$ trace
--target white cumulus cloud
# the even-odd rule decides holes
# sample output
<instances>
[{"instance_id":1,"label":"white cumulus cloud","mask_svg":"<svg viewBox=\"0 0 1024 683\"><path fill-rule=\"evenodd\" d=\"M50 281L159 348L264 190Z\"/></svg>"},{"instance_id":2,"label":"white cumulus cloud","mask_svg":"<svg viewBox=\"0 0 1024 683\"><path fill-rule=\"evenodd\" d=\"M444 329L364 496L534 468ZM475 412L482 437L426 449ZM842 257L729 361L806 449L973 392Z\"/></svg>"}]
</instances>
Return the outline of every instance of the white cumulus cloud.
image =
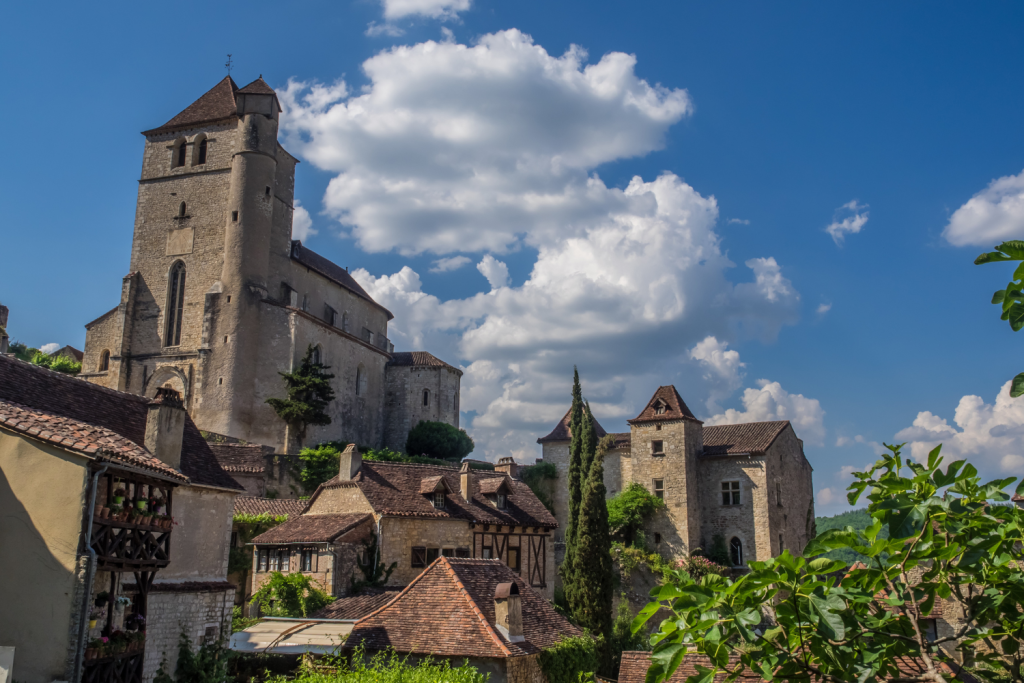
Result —
<instances>
[{"instance_id":1,"label":"white cumulus cloud","mask_svg":"<svg viewBox=\"0 0 1024 683\"><path fill-rule=\"evenodd\" d=\"M844 241L847 234L855 234L859 233L868 220L869 214L867 210L868 206L859 204L856 200L852 200L837 209L833 220L825 229L837 245L841 245Z\"/></svg>"},{"instance_id":2,"label":"white cumulus cloud","mask_svg":"<svg viewBox=\"0 0 1024 683\"><path fill-rule=\"evenodd\" d=\"M979 192L953 213L943 235L948 242L955 246L965 246L969 245L991 247L1005 240L1024 239L1024 170L1019 175L1002 177L994 180L983 190Z\"/></svg>"},{"instance_id":3,"label":"white cumulus cloud","mask_svg":"<svg viewBox=\"0 0 1024 683\"><path fill-rule=\"evenodd\" d=\"M508 266L503 262L496 259L491 255L487 253L477 266L478 271L487 279L492 289L498 289L508 286L510 280Z\"/></svg>"},{"instance_id":4,"label":"white cumulus cloud","mask_svg":"<svg viewBox=\"0 0 1024 683\"><path fill-rule=\"evenodd\" d=\"M468 10L471 5L471 0L382 0L384 15L385 19L390 20L400 19L412 16L418 16L439 19L454 18L460 12Z\"/></svg>"},{"instance_id":5,"label":"white cumulus cloud","mask_svg":"<svg viewBox=\"0 0 1024 683\"><path fill-rule=\"evenodd\" d=\"M292 239L305 242L310 237L319 233L312 226L312 220L307 210L301 206L300 201L296 199L294 203L292 234Z\"/></svg>"},{"instance_id":6,"label":"white cumulus cloud","mask_svg":"<svg viewBox=\"0 0 1024 683\"><path fill-rule=\"evenodd\" d=\"M744 363L740 361L740 356L737 351L728 349L728 344L709 335L690 350L690 357L698 362L705 370L704 377L711 386L706 404L708 411L714 413L720 410L718 402L732 395L742 384Z\"/></svg>"},{"instance_id":7,"label":"white cumulus cloud","mask_svg":"<svg viewBox=\"0 0 1024 683\"><path fill-rule=\"evenodd\" d=\"M763 379L756 382L758 388L746 388L742 396L743 410L729 409L706 420L704 424L715 425L780 420L790 420L798 436L811 445L823 445L825 430L823 421L825 413L817 399L807 398L800 394L792 394L783 389L779 383Z\"/></svg>"},{"instance_id":8,"label":"white cumulus cloud","mask_svg":"<svg viewBox=\"0 0 1024 683\"><path fill-rule=\"evenodd\" d=\"M828 487L819 490L817 494L816 501L819 505L827 506L835 502L839 502L842 498L842 494Z\"/></svg>"},{"instance_id":9,"label":"white cumulus cloud","mask_svg":"<svg viewBox=\"0 0 1024 683\"><path fill-rule=\"evenodd\" d=\"M832 307L832 303L822 303L817 307L816 311L817 315L822 316L829 312Z\"/></svg>"},{"instance_id":10,"label":"white cumulus cloud","mask_svg":"<svg viewBox=\"0 0 1024 683\"><path fill-rule=\"evenodd\" d=\"M429 271L435 273L448 272L456 270L471 262L469 257L458 255L460 256L449 257L435 260L433 266Z\"/></svg>"},{"instance_id":11,"label":"white cumulus cloud","mask_svg":"<svg viewBox=\"0 0 1024 683\"><path fill-rule=\"evenodd\" d=\"M48 355L53 353L62 348L60 344L56 343L47 343L38 348L43 353Z\"/></svg>"}]
</instances>

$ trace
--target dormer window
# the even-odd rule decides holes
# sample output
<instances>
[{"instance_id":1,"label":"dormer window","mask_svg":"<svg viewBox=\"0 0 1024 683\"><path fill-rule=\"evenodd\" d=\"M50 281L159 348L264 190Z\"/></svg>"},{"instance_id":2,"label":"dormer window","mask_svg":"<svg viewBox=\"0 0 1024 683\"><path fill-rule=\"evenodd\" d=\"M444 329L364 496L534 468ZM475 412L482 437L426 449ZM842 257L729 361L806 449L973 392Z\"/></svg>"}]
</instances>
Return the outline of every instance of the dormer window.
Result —
<instances>
[{"instance_id":1,"label":"dormer window","mask_svg":"<svg viewBox=\"0 0 1024 683\"><path fill-rule=\"evenodd\" d=\"M435 509L444 509L446 504L446 496L445 491L441 490L437 490L432 495L432 504Z\"/></svg>"},{"instance_id":2,"label":"dormer window","mask_svg":"<svg viewBox=\"0 0 1024 683\"><path fill-rule=\"evenodd\" d=\"M659 400L654 406L655 414L658 415L664 415L666 411L667 407L663 401Z\"/></svg>"},{"instance_id":3,"label":"dormer window","mask_svg":"<svg viewBox=\"0 0 1024 683\"><path fill-rule=\"evenodd\" d=\"M497 509L502 510L507 509L507 495L503 493L497 493L496 496L496 505Z\"/></svg>"}]
</instances>

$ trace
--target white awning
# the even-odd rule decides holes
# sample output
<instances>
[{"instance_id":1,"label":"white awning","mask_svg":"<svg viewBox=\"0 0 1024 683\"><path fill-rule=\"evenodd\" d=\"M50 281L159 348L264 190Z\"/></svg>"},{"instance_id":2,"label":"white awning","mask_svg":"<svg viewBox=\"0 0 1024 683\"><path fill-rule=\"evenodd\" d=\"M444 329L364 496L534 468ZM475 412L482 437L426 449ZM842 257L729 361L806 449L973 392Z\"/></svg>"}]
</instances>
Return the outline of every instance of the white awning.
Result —
<instances>
[{"instance_id":1,"label":"white awning","mask_svg":"<svg viewBox=\"0 0 1024 683\"><path fill-rule=\"evenodd\" d=\"M353 628L355 620L306 619L267 617L250 627L231 635L229 649L240 652L269 652L279 654L328 654L336 651Z\"/></svg>"}]
</instances>

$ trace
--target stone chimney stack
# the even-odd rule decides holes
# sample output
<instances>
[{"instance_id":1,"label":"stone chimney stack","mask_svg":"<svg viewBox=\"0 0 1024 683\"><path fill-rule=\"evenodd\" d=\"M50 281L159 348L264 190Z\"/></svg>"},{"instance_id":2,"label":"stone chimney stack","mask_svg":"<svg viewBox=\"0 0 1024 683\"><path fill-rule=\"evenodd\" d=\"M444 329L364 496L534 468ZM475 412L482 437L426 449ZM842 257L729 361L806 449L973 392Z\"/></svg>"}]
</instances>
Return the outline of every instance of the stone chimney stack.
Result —
<instances>
[{"instance_id":1,"label":"stone chimney stack","mask_svg":"<svg viewBox=\"0 0 1024 683\"><path fill-rule=\"evenodd\" d=\"M149 403L145 435L145 447L155 457L177 470L181 470L181 456L183 436L186 414L180 395L173 389L162 387L157 389L156 397Z\"/></svg>"},{"instance_id":2,"label":"stone chimney stack","mask_svg":"<svg viewBox=\"0 0 1024 683\"><path fill-rule=\"evenodd\" d=\"M339 479L345 481L352 480L361 469L362 457L355 444L349 444L340 456Z\"/></svg>"},{"instance_id":3,"label":"stone chimney stack","mask_svg":"<svg viewBox=\"0 0 1024 683\"><path fill-rule=\"evenodd\" d=\"M518 586L515 582L497 584L494 598L495 602L495 628L510 642L521 642L525 641L523 626L521 599Z\"/></svg>"},{"instance_id":4,"label":"stone chimney stack","mask_svg":"<svg viewBox=\"0 0 1024 683\"><path fill-rule=\"evenodd\" d=\"M460 487L462 496L467 502L471 501L473 493L472 488L472 479L471 470L468 462L463 462L460 471Z\"/></svg>"},{"instance_id":5,"label":"stone chimney stack","mask_svg":"<svg viewBox=\"0 0 1024 683\"><path fill-rule=\"evenodd\" d=\"M0 304L0 355L8 353L9 336L6 332L9 310L6 306Z\"/></svg>"},{"instance_id":6,"label":"stone chimney stack","mask_svg":"<svg viewBox=\"0 0 1024 683\"><path fill-rule=\"evenodd\" d=\"M518 478L518 465L512 457L504 457L499 459L498 463L495 467L495 471L504 473L513 478Z\"/></svg>"}]
</instances>

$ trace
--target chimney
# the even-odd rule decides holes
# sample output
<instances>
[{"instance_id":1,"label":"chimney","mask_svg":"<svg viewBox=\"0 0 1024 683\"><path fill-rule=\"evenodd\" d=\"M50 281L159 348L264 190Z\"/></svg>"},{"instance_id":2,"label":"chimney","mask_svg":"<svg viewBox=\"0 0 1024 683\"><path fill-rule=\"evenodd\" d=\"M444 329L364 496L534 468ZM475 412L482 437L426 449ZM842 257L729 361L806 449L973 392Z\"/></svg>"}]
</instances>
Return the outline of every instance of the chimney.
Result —
<instances>
[{"instance_id":1,"label":"chimney","mask_svg":"<svg viewBox=\"0 0 1024 683\"><path fill-rule=\"evenodd\" d=\"M524 640L521 600L517 583L512 582L498 584L495 591L495 627L510 643L523 642Z\"/></svg>"},{"instance_id":2,"label":"chimney","mask_svg":"<svg viewBox=\"0 0 1024 683\"><path fill-rule=\"evenodd\" d=\"M5 305L0 305L0 355L6 354L8 351L8 346L9 338L6 331L9 310Z\"/></svg>"},{"instance_id":3,"label":"chimney","mask_svg":"<svg viewBox=\"0 0 1024 683\"><path fill-rule=\"evenodd\" d=\"M504 457L499 459L498 463L495 467L495 471L504 473L513 478L518 478L518 466L513 457Z\"/></svg>"},{"instance_id":4,"label":"chimney","mask_svg":"<svg viewBox=\"0 0 1024 683\"><path fill-rule=\"evenodd\" d=\"M345 481L352 480L361 469L362 459L361 454L354 443L348 445L340 456L339 479Z\"/></svg>"},{"instance_id":5,"label":"chimney","mask_svg":"<svg viewBox=\"0 0 1024 683\"><path fill-rule=\"evenodd\" d=\"M181 398L177 391L166 387L157 388L156 398L149 402L145 434L145 447L154 456L174 469L180 470L183 433L186 415Z\"/></svg>"},{"instance_id":6,"label":"chimney","mask_svg":"<svg viewBox=\"0 0 1024 683\"><path fill-rule=\"evenodd\" d=\"M471 500L473 492L472 491L472 479L470 467L468 462L463 462L460 471L460 487L462 496L467 502Z\"/></svg>"}]
</instances>

